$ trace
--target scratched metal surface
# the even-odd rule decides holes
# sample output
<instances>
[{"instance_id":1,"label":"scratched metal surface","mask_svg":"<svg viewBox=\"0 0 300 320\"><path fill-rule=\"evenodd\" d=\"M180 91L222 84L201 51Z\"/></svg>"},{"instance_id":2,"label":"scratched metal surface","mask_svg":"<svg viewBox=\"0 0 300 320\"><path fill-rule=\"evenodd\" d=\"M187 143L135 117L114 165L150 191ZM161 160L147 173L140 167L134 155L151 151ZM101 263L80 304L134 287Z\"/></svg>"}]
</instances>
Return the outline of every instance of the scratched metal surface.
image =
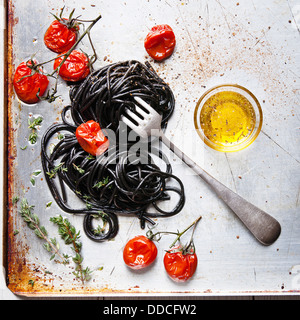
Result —
<instances>
[{"instance_id":1,"label":"scratched metal surface","mask_svg":"<svg viewBox=\"0 0 300 320\"><path fill-rule=\"evenodd\" d=\"M58 1L42 0L38 4L34 1L9 0L8 5L8 76L9 80L8 95L8 193L9 197L7 271L9 289L18 294L33 295L172 295L291 294L300 292L300 199L299 78L300 73L299 48L300 5L298 1L262 1L258 0L246 1L137 1L63 1L68 13L73 8L86 19L94 18L100 11L102 18L91 32L99 58L98 66L127 59L150 60L143 48L143 40L149 29L155 24L168 23L175 31L177 42L176 49L171 58L161 63L153 63L159 75L169 83L176 97L176 109L169 123L166 134L191 157L216 178L245 198L274 216L282 225L281 237L272 245L266 248L255 240L233 214L199 178L195 176L173 155L169 154L174 171L183 181L186 191L186 205L178 216L158 220L160 230L182 229L199 216L203 217L197 228L195 243L199 261L198 269L192 280L183 284L174 283L165 274L162 262L164 251L173 240L168 237L163 238L158 245L158 259L152 267L142 272L132 272L123 264L122 249L127 240L137 234L144 234L135 218L120 218L120 231L115 240L99 244L88 239L82 231L84 265L94 269L93 279L83 286L73 275L74 265L64 266L50 261L40 242L25 225L11 201L13 196L26 197L51 236L59 239L56 227L49 222L49 217L61 214L82 230L82 217L68 215L61 211L53 200L42 174L36 178L36 186L30 184L30 174L40 168L40 138L35 146L28 145L27 119L31 114L44 116L44 121L39 131L39 138L49 125L60 120L60 111L69 101L67 88L62 81L59 86L60 99L51 104L44 102L31 106L21 104L14 95L12 87L12 76L17 64L34 54L41 61L55 56L43 46L43 35L52 18L49 12L59 14ZM262 105L264 117L262 131L256 141L244 151L227 154L215 151L204 145L193 128L193 113L198 99L206 89L221 83L238 83L253 92ZM51 208L45 208L48 201L53 201ZM28 285L29 278L35 281L34 286ZM16 236L12 235L15 229L20 231ZM85 41L82 49L89 50ZM26 144L28 149L21 150Z\"/></svg>"}]
</instances>

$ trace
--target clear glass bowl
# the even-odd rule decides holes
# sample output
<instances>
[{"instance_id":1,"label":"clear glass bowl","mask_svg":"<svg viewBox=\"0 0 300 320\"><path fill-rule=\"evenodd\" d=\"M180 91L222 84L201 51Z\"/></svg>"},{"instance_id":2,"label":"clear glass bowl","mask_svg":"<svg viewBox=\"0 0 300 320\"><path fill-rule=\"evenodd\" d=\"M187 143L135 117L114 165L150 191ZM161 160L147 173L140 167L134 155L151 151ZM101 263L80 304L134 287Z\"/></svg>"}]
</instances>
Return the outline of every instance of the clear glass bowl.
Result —
<instances>
[{"instance_id":1,"label":"clear glass bowl","mask_svg":"<svg viewBox=\"0 0 300 320\"><path fill-rule=\"evenodd\" d=\"M257 138L262 126L263 116L260 104L254 95L247 89L239 85L233 84L222 84L214 87L205 92L199 100L196 106L194 114L194 124L197 132L205 144L217 151L226 152L233 152L241 150L247 147Z\"/></svg>"}]
</instances>

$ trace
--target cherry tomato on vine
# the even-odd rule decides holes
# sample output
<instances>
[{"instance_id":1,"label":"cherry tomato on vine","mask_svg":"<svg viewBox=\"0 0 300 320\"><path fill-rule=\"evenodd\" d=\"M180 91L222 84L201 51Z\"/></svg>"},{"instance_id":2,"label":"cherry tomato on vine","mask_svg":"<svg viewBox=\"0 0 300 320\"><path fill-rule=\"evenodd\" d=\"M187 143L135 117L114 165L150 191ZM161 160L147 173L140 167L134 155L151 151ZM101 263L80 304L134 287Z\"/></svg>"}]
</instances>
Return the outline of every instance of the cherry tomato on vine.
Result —
<instances>
[{"instance_id":1,"label":"cherry tomato on vine","mask_svg":"<svg viewBox=\"0 0 300 320\"><path fill-rule=\"evenodd\" d=\"M30 60L26 62L22 62L17 68L14 76L13 83L15 91L20 100L26 103L31 104L35 103L39 101L37 94L41 97L45 92L47 88L49 81L46 75L42 74L42 69L34 69L34 65L36 64L36 61L31 62Z\"/></svg>"},{"instance_id":2,"label":"cherry tomato on vine","mask_svg":"<svg viewBox=\"0 0 300 320\"><path fill-rule=\"evenodd\" d=\"M82 80L88 76L90 72L89 64L89 60L87 56L83 53L77 50L73 50L61 67L60 66L59 75L66 81L76 82ZM60 64L64 58L64 56L60 56L62 57L57 58L54 63L54 69L56 69Z\"/></svg>"},{"instance_id":3,"label":"cherry tomato on vine","mask_svg":"<svg viewBox=\"0 0 300 320\"><path fill-rule=\"evenodd\" d=\"M153 263L156 258L157 254L157 248L153 241L142 235L140 235L135 237L128 241L124 248L123 253L123 259L126 265L133 269L138 270L147 267Z\"/></svg>"},{"instance_id":4,"label":"cherry tomato on vine","mask_svg":"<svg viewBox=\"0 0 300 320\"><path fill-rule=\"evenodd\" d=\"M84 123L77 127L76 132L76 137L80 145L85 151L94 156L99 155L100 155L108 149L109 145L109 141L102 131L99 124L93 120L90 120L85 123Z\"/></svg>"},{"instance_id":5,"label":"cherry tomato on vine","mask_svg":"<svg viewBox=\"0 0 300 320\"><path fill-rule=\"evenodd\" d=\"M79 26L74 20L70 20L62 18L63 19L53 21L45 33L44 38L44 42L47 47L51 50L57 53L62 53L69 50L76 43L78 31L79 31Z\"/></svg>"},{"instance_id":6,"label":"cherry tomato on vine","mask_svg":"<svg viewBox=\"0 0 300 320\"><path fill-rule=\"evenodd\" d=\"M162 25L158 25L153 27L146 37L144 41L144 46L148 54L155 60L162 60L170 56L173 52L176 44L175 35L172 29L169 25L164 24Z\"/></svg>"},{"instance_id":7,"label":"cherry tomato on vine","mask_svg":"<svg viewBox=\"0 0 300 320\"><path fill-rule=\"evenodd\" d=\"M194 251L194 253L185 253L180 250L172 250L165 253L164 260L164 266L167 273L171 279L177 282L184 282L191 278L195 272L197 267L197 256Z\"/></svg>"}]
</instances>

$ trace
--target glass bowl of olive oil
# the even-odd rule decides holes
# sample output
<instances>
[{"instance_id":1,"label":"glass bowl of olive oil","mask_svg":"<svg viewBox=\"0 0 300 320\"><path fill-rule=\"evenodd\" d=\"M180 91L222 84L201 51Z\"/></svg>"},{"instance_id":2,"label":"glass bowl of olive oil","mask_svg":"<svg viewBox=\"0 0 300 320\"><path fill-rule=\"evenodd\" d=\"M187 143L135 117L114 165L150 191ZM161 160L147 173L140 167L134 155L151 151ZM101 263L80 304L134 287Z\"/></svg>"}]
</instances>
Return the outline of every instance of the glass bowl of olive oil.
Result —
<instances>
[{"instance_id":1,"label":"glass bowl of olive oil","mask_svg":"<svg viewBox=\"0 0 300 320\"><path fill-rule=\"evenodd\" d=\"M194 114L194 122L197 132L205 144L218 151L227 152L232 152L242 150L251 144L256 138L261 130L263 117L261 107L255 96L247 89L241 86L234 84L224 84L212 88L204 93L198 101Z\"/></svg>"}]
</instances>

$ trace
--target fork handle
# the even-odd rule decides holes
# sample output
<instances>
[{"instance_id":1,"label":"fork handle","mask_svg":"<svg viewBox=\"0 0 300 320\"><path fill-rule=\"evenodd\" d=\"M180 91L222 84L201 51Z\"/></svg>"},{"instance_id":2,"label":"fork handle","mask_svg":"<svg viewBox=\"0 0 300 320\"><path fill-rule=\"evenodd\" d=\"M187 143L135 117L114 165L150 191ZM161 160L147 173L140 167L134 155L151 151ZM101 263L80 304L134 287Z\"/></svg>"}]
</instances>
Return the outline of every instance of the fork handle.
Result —
<instances>
[{"instance_id":1,"label":"fork handle","mask_svg":"<svg viewBox=\"0 0 300 320\"><path fill-rule=\"evenodd\" d=\"M247 201L214 178L187 156L178 148L161 132L160 135L162 142L168 147L198 175L212 187L218 195L239 218L258 241L265 245L270 245L277 240L281 231L281 227L278 221L268 214Z\"/></svg>"}]
</instances>

